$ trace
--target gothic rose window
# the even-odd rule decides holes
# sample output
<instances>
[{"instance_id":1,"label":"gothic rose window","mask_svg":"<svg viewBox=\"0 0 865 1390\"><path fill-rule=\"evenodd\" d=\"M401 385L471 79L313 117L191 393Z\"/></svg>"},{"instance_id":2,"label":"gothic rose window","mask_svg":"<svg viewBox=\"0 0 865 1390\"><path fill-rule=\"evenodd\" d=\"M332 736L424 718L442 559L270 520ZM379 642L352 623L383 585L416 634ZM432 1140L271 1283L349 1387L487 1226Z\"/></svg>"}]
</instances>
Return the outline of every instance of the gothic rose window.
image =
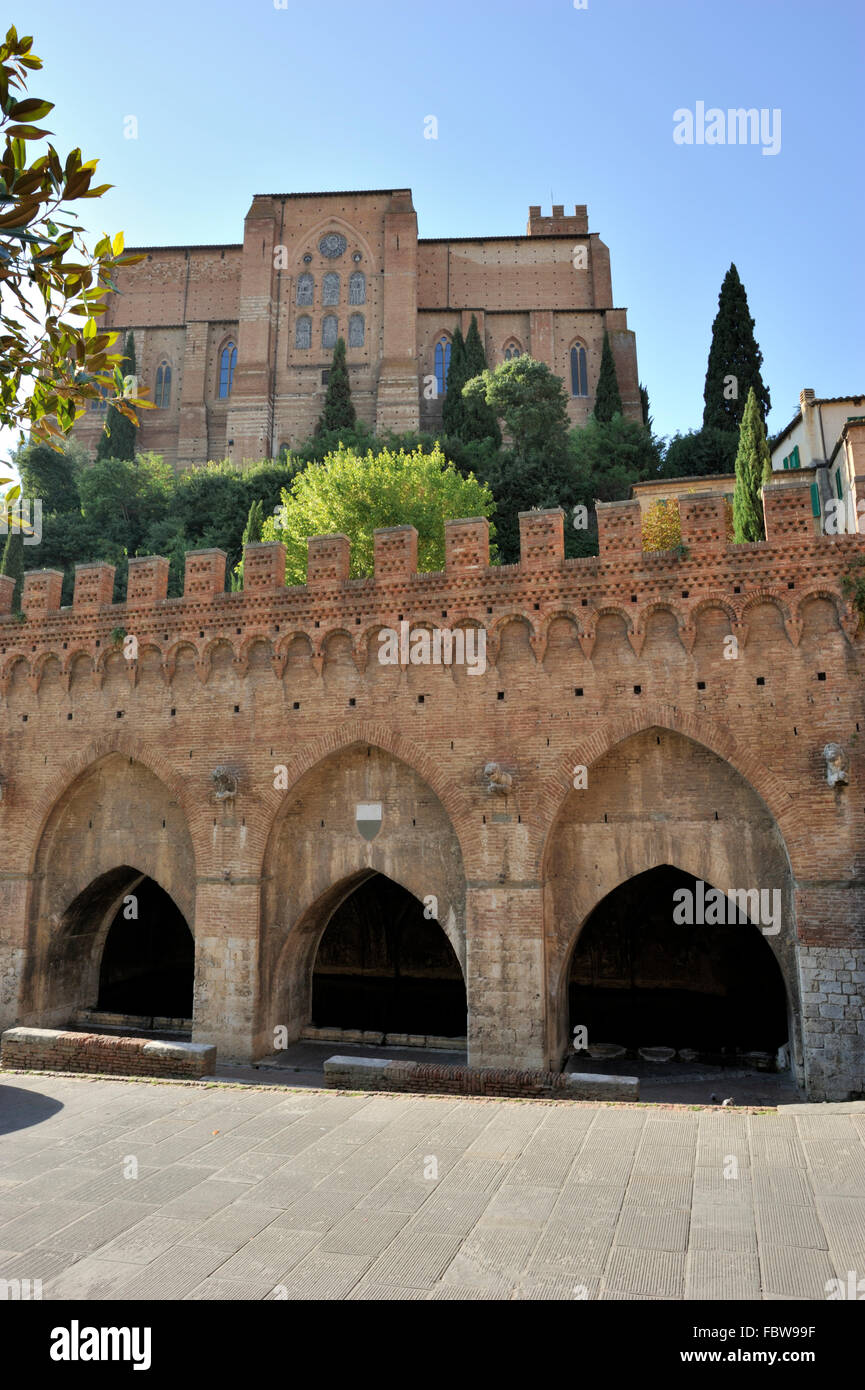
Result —
<instances>
[{"instance_id":1,"label":"gothic rose window","mask_svg":"<svg viewBox=\"0 0 865 1390\"><path fill-rule=\"evenodd\" d=\"M363 272L354 272L350 277L349 302L352 305L363 305L366 301L366 278Z\"/></svg>"},{"instance_id":2,"label":"gothic rose window","mask_svg":"<svg viewBox=\"0 0 865 1390\"><path fill-rule=\"evenodd\" d=\"M341 257L345 252L347 245L346 238L340 234L334 233L323 235L319 242L319 251L321 255L327 258L332 259Z\"/></svg>"},{"instance_id":3,"label":"gothic rose window","mask_svg":"<svg viewBox=\"0 0 865 1390\"><path fill-rule=\"evenodd\" d=\"M322 347L326 349L332 349L336 346L338 334L338 321L336 315L326 315L322 321Z\"/></svg>"},{"instance_id":4,"label":"gothic rose window","mask_svg":"<svg viewBox=\"0 0 865 1390\"><path fill-rule=\"evenodd\" d=\"M335 306L339 304L340 300L340 277L338 273L330 272L323 276L322 300L322 304L326 306Z\"/></svg>"},{"instance_id":5,"label":"gothic rose window","mask_svg":"<svg viewBox=\"0 0 865 1390\"><path fill-rule=\"evenodd\" d=\"M314 285L314 279L312 274L304 273L299 276L297 281L296 300L296 305L311 306L313 303Z\"/></svg>"},{"instance_id":6,"label":"gothic rose window","mask_svg":"<svg viewBox=\"0 0 865 1390\"><path fill-rule=\"evenodd\" d=\"M296 323L295 338L295 349L311 349L312 325L311 317L304 315L297 319Z\"/></svg>"},{"instance_id":7,"label":"gothic rose window","mask_svg":"<svg viewBox=\"0 0 865 1390\"><path fill-rule=\"evenodd\" d=\"M348 347L360 347L364 346L365 336L365 325L364 316L360 314L352 314L349 319L349 328Z\"/></svg>"}]
</instances>

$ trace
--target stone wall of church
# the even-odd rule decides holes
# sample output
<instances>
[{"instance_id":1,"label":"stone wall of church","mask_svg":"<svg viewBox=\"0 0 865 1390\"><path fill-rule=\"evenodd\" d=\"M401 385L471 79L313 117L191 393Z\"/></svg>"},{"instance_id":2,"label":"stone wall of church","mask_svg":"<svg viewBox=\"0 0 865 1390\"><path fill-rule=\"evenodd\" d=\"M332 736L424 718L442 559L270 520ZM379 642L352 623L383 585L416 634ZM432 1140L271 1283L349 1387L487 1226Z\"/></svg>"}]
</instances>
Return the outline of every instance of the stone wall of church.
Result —
<instances>
[{"instance_id":1,"label":"stone wall of church","mask_svg":"<svg viewBox=\"0 0 865 1390\"><path fill-rule=\"evenodd\" d=\"M345 338L353 398L359 418L372 427L397 431L441 428L441 401L428 387L436 372L436 343L451 336L458 321L467 332L472 313L477 313L491 367L516 347L544 361L565 381L573 424L583 424L593 408L604 330L610 331L626 415L640 419L636 353L624 310L613 307L607 247L587 230L584 208L576 217L530 215L528 236L420 242L409 189L352 193L256 196L246 218L242 246L143 249L145 260L121 273L118 294L110 297L104 325L122 334L134 330L140 382L154 400L158 367L171 367L169 404L141 415L139 441L179 468L199 465L211 458L258 459L309 437L320 415L336 337ZM570 349L580 343L587 352L588 396L571 395ZM74 429L84 446L95 450L105 413L91 409ZM229 395L220 395L221 357L232 344L238 353Z\"/></svg>"}]
</instances>

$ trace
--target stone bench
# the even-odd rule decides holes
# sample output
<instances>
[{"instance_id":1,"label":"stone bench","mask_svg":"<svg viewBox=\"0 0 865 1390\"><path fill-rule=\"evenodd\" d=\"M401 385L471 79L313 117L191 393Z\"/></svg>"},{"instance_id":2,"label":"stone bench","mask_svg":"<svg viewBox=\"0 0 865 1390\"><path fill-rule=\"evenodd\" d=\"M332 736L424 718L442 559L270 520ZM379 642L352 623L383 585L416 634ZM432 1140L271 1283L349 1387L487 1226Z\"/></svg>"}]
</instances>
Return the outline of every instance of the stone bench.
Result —
<instances>
[{"instance_id":1,"label":"stone bench","mask_svg":"<svg viewBox=\"0 0 865 1390\"><path fill-rule=\"evenodd\" d=\"M97 1073L192 1079L214 1074L217 1050L214 1046L194 1043L160 1041L73 1031L14 1026L0 1035L0 1067L10 1069Z\"/></svg>"},{"instance_id":2,"label":"stone bench","mask_svg":"<svg viewBox=\"0 0 865 1390\"><path fill-rule=\"evenodd\" d=\"M639 1081L637 1077L502 1069L482 1069L440 1064L376 1058L334 1056L324 1063L325 1087L338 1089L553 1099L635 1101L639 1100Z\"/></svg>"}]
</instances>

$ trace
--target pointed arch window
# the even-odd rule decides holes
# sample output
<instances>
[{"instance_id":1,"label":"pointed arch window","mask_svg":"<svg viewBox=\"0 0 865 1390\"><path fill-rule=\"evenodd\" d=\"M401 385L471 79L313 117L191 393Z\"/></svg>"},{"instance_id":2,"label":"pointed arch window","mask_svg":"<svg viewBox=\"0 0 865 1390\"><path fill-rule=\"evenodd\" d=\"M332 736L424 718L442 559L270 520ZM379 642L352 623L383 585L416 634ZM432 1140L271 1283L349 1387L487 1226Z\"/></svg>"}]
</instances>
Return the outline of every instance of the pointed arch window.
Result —
<instances>
[{"instance_id":1,"label":"pointed arch window","mask_svg":"<svg viewBox=\"0 0 865 1390\"><path fill-rule=\"evenodd\" d=\"M296 320L295 335L295 348L303 350L311 348L312 328L312 321L309 315L302 315Z\"/></svg>"},{"instance_id":2,"label":"pointed arch window","mask_svg":"<svg viewBox=\"0 0 865 1390\"><path fill-rule=\"evenodd\" d=\"M303 273L298 276L296 292L296 304L299 306L312 306L314 294L314 278L312 274L308 273Z\"/></svg>"},{"instance_id":3,"label":"pointed arch window","mask_svg":"<svg viewBox=\"0 0 865 1390\"><path fill-rule=\"evenodd\" d=\"M157 408L166 408L170 407L171 387L171 368L167 361L162 361L158 367L156 374L154 403Z\"/></svg>"},{"instance_id":4,"label":"pointed arch window","mask_svg":"<svg viewBox=\"0 0 865 1390\"><path fill-rule=\"evenodd\" d=\"M436 342L434 361L438 395L443 396L446 391L448 374L451 356L451 341L447 336L443 336Z\"/></svg>"},{"instance_id":5,"label":"pointed arch window","mask_svg":"<svg viewBox=\"0 0 865 1390\"><path fill-rule=\"evenodd\" d=\"M522 355L522 348L517 340L511 339L505 344L504 353L504 359L506 362Z\"/></svg>"},{"instance_id":6,"label":"pointed arch window","mask_svg":"<svg viewBox=\"0 0 865 1390\"><path fill-rule=\"evenodd\" d=\"M336 315L326 315L322 321L322 347L325 349L332 349L336 347L338 335L338 320Z\"/></svg>"},{"instance_id":7,"label":"pointed arch window","mask_svg":"<svg viewBox=\"0 0 865 1390\"><path fill-rule=\"evenodd\" d=\"M237 351L236 346L232 341L225 345L220 356L219 385L218 394L221 399L227 398L231 393L233 385L233 380L237 359Z\"/></svg>"},{"instance_id":8,"label":"pointed arch window","mask_svg":"<svg viewBox=\"0 0 865 1390\"><path fill-rule=\"evenodd\" d=\"M348 347L363 347L365 342L365 320L362 314L356 313L349 316L348 337Z\"/></svg>"},{"instance_id":9,"label":"pointed arch window","mask_svg":"<svg viewBox=\"0 0 865 1390\"><path fill-rule=\"evenodd\" d=\"M322 299L323 306L335 306L339 304L340 300L340 275L335 272L328 272L323 276Z\"/></svg>"},{"instance_id":10,"label":"pointed arch window","mask_svg":"<svg viewBox=\"0 0 865 1390\"><path fill-rule=\"evenodd\" d=\"M366 278L364 273L359 271L351 273L349 284L349 303L352 305L363 305L366 301Z\"/></svg>"},{"instance_id":11,"label":"pointed arch window","mask_svg":"<svg viewBox=\"0 0 865 1390\"><path fill-rule=\"evenodd\" d=\"M575 344L570 350L571 394L575 397L588 397L587 372L587 360L585 347L580 344Z\"/></svg>"}]
</instances>

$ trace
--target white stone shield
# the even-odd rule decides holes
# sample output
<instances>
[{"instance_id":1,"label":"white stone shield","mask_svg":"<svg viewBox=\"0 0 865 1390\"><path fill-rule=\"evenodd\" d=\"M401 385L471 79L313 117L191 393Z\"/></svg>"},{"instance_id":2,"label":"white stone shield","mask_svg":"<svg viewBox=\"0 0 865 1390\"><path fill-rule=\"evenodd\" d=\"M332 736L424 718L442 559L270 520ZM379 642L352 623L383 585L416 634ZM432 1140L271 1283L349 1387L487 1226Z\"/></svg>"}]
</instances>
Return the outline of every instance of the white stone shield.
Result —
<instances>
[{"instance_id":1,"label":"white stone shield","mask_svg":"<svg viewBox=\"0 0 865 1390\"><path fill-rule=\"evenodd\" d=\"M382 822L382 803L357 803L356 808L356 825L361 835L369 841L373 840L381 828Z\"/></svg>"}]
</instances>

